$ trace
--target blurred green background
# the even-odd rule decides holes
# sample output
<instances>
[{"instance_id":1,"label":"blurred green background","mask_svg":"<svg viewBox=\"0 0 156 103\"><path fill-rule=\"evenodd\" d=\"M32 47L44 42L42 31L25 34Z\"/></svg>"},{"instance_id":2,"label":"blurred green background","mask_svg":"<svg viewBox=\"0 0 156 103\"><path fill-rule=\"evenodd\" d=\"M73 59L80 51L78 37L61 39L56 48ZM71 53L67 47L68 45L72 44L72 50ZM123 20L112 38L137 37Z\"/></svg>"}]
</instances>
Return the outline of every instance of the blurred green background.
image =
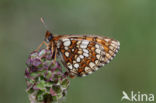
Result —
<instances>
[{"instance_id":1,"label":"blurred green background","mask_svg":"<svg viewBox=\"0 0 156 103\"><path fill-rule=\"evenodd\" d=\"M57 34L91 34L104 35L119 40L121 44L121 48L117 56L112 62L91 75L81 78L72 79L65 103L120 103L123 89L129 94L132 90L137 93L139 91L147 94L152 93L156 95L156 47L156 0L0 0L0 103L29 103L29 101L26 92L25 94L26 85L24 77L24 72L26 67L25 63L30 52L35 49L44 39L45 28L40 21L40 17L44 17L45 20L50 30ZM121 101L124 103L128 101Z\"/></svg>"}]
</instances>

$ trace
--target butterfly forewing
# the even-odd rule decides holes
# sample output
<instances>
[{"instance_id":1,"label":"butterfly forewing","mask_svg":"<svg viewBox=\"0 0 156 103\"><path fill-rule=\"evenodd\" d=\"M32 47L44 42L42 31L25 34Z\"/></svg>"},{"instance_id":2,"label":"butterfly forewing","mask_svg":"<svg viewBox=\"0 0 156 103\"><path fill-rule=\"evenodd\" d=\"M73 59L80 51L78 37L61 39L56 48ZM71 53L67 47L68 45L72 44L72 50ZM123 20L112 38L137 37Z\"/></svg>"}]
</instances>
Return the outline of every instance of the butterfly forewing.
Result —
<instances>
[{"instance_id":1,"label":"butterfly forewing","mask_svg":"<svg viewBox=\"0 0 156 103\"><path fill-rule=\"evenodd\" d=\"M110 62L116 54L118 52L119 46L120 45L119 42L109 38L97 36L64 36L59 39L57 43L57 47L60 55L62 57L62 61L65 66L71 74L79 76L84 76L90 74L94 71L98 70L102 65L103 67L105 63L106 64Z\"/></svg>"}]
</instances>

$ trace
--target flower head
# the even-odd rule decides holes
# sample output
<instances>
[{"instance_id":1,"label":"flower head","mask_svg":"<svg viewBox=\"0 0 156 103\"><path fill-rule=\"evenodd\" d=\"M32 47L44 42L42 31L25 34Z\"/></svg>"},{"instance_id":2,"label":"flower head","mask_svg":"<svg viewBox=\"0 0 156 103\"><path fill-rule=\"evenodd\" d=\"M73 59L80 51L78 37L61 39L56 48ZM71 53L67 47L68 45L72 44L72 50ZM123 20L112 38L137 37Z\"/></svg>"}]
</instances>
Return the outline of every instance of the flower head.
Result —
<instances>
[{"instance_id":1,"label":"flower head","mask_svg":"<svg viewBox=\"0 0 156 103\"><path fill-rule=\"evenodd\" d=\"M26 63L27 65L27 67L25 71L25 76L26 80L27 88L26 92L28 93L31 103L52 103L57 102L63 99L65 96L67 92L67 88L69 87L69 81L67 77L63 72L59 62L54 61L52 57L51 51L46 49L43 49L39 51L35 51L30 54L28 59Z\"/></svg>"}]
</instances>

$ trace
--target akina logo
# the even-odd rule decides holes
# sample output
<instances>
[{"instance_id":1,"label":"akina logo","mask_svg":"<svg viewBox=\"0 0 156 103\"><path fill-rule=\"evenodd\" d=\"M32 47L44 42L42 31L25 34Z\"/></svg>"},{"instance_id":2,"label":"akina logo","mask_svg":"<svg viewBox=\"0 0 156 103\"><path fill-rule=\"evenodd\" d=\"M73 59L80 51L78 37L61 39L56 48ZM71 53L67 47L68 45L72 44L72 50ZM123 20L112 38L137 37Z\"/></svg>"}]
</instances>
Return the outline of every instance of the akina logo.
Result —
<instances>
[{"instance_id":1,"label":"akina logo","mask_svg":"<svg viewBox=\"0 0 156 103\"><path fill-rule=\"evenodd\" d=\"M139 90L138 92L131 91L129 95L124 91L122 91L123 97L122 95L121 101L125 101L128 100L126 101L138 102L142 101L147 102L151 102L155 101L154 94L150 93L149 94L143 93L142 94Z\"/></svg>"}]
</instances>

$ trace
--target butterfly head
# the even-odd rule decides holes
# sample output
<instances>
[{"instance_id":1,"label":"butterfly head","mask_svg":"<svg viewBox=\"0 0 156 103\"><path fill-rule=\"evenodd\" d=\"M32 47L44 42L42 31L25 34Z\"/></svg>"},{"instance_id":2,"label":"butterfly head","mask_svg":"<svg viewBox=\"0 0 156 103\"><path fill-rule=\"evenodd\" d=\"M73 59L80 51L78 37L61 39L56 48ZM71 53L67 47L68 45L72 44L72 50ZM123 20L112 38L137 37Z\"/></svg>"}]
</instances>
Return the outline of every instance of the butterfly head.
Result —
<instances>
[{"instance_id":1,"label":"butterfly head","mask_svg":"<svg viewBox=\"0 0 156 103\"><path fill-rule=\"evenodd\" d=\"M48 30L45 35L45 40L47 43L51 41L52 41L53 37L52 32L51 34Z\"/></svg>"}]
</instances>

